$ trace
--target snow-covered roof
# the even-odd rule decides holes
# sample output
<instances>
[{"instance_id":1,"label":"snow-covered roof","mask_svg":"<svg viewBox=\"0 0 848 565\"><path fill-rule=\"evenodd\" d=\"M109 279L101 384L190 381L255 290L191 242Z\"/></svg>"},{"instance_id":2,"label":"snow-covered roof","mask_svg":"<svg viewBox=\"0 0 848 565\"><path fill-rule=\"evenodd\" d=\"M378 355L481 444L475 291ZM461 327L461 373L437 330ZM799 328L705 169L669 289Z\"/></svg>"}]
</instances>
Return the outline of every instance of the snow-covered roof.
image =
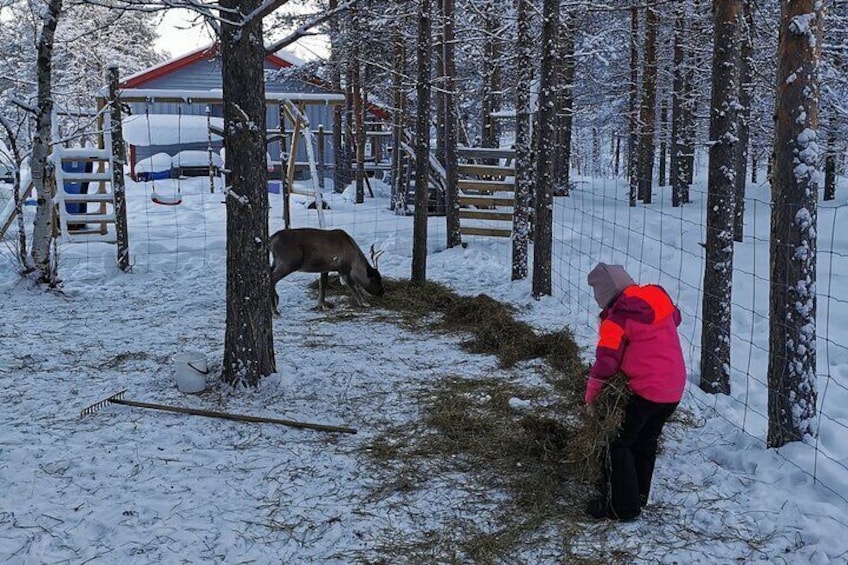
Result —
<instances>
[{"instance_id":1,"label":"snow-covered roof","mask_svg":"<svg viewBox=\"0 0 848 565\"><path fill-rule=\"evenodd\" d=\"M124 78L122 82L122 88L137 88L151 80L171 73L198 61L211 59L218 54L219 48L217 44L210 44L172 59L165 61ZM268 62L280 68L296 66L302 66L306 61L285 50L281 50L266 56Z\"/></svg>"},{"instance_id":2,"label":"snow-covered roof","mask_svg":"<svg viewBox=\"0 0 848 565\"><path fill-rule=\"evenodd\" d=\"M224 162L222 157L216 152L209 153L203 150L184 150L176 154L171 160L172 165L176 167L198 167L207 166L211 161L213 165L219 168L223 167Z\"/></svg>"},{"instance_id":3,"label":"snow-covered roof","mask_svg":"<svg viewBox=\"0 0 848 565\"><path fill-rule=\"evenodd\" d=\"M218 117L207 118L207 116L167 114L134 114L123 119L123 132L126 143L137 146L166 145L174 145L188 143L204 143L208 141L210 125L219 131L223 130L223 119ZM212 133L212 140L219 140L222 136Z\"/></svg>"},{"instance_id":4,"label":"snow-covered roof","mask_svg":"<svg viewBox=\"0 0 848 565\"><path fill-rule=\"evenodd\" d=\"M166 171L170 170L172 164L171 157L168 153L160 152L140 161L135 164L135 173L145 173Z\"/></svg>"}]
</instances>

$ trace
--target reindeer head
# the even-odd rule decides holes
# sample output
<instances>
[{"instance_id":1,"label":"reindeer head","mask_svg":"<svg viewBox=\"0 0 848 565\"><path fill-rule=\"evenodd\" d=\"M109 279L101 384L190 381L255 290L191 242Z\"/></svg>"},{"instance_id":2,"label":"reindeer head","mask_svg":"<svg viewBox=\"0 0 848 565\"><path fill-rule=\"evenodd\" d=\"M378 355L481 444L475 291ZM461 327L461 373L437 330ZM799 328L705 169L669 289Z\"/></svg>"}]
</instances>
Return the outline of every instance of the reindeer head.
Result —
<instances>
[{"instance_id":1,"label":"reindeer head","mask_svg":"<svg viewBox=\"0 0 848 565\"><path fill-rule=\"evenodd\" d=\"M361 286L369 293L375 296L383 296L385 292L382 283L382 278L377 267L378 259L384 252L383 250L375 251L373 243L370 248L371 260L371 265L366 265L367 277L367 282Z\"/></svg>"}]
</instances>

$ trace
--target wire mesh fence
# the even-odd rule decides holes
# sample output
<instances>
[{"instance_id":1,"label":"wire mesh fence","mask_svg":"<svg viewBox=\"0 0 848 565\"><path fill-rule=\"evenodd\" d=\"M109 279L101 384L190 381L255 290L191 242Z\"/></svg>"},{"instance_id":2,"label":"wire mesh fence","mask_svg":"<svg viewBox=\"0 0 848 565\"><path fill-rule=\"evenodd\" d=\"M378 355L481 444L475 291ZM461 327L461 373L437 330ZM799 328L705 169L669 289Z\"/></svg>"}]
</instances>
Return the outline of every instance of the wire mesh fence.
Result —
<instances>
[{"instance_id":1,"label":"wire mesh fence","mask_svg":"<svg viewBox=\"0 0 848 565\"><path fill-rule=\"evenodd\" d=\"M749 185L746 200L744 241L734 244L730 367L731 389L730 395L709 395L699 389L704 289L706 214L706 182L698 182L691 189L691 203L672 208L670 187L659 188L652 204L629 207L626 181L595 178L579 182L569 198L556 198L554 218L554 294L573 315L578 333L588 342L596 329L598 309L585 277L598 261L624 265L637 282L660 284L671 294L684 317L680 330L690 378L686 400L710 411L754 439L765 449L767 442L770 396L776 395L769 382L769 282L772 257L770 250L770 218L772 210L769 184ZM840 290L848 271L844 260L845 238L841 238L837 226L848 218L848 205L838 200L821 204L818 211L817 326L817 379L816 436L777 450L790 465L844 500L844 475L848 468L848 452L841 438L848 427L847 349L837 323L848 311Z\"/></svg>"},{"instance_id":2,"label":"wire mesh fence","mask_svg":"<svg viewBox=\"0 0 848 565\"><path fill-rule=\"evenodd\" d=\"M730 375L730 395L708 395L698 388L703 316L706 204L703 178L692 186L690 203L673 208L669 187L660 187L651 205L629 206L627 181L600 177L577 177L570 196L554 198L553 294L582 343L594 343L598 322L598 309L585 277L598 261L623 265L638 283L658 283L669 292L684 316L680 331L690 377L686 401L715 414L766 447L769 412L769 351L770 187L764 183L747 187L744 240L734 245ZM805 442L794 442L778 451L791 466L844 499L844 478L848 469L848 445L841 439L848 428L848 347L840 323L848 314L848 300L841 295L848 273L848 237L840 235L839 224L848 219L848 203L839 199L821 204L818 211L817 338L817 436ZM226 261L226 209L220 185L211 193L207 177L128 183L127 190L130 253L134 272L177 272ZM355 204L350 192L338 193L328 184L325 198L329 207L319 213L308 196L292 196L292 227L342 228L352 234L362 246L388 250L398 266L412 254L412 216L390 212L390 186L375 177L369 180L374 197L368 196L363 204ZM115 269L115 246L103 243L62 245L59 252L60 272L78 271L100 277L104 268ZM435 253L445 249L445 218L432 216L428 225L428 252ZM281 194L269 194L271 233L283 227ZM160 206L151 200L152 191L179 191L183 202L177 206ZM500 254L491 260L503 265L502 273L509 273L509 242L489 248ZM14 229L5 239L6 247L14 244ZM472 247L484 240L478 237L470 240Z\"/></svg>"}]
</instances>

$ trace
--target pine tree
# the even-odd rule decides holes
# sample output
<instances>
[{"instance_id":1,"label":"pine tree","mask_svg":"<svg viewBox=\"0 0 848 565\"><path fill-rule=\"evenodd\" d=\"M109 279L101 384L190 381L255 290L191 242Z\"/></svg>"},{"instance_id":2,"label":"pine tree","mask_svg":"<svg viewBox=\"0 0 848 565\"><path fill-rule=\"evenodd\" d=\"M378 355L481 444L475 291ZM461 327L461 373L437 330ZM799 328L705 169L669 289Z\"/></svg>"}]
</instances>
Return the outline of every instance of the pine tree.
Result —
<instances>
[{"instance_id":1,"label":"pine tree","mask_svg":"<svg viewBox=\"0 0 848 565\"><path fill-rule=\"evenodd\" d=\"M556 116L555 99L557 44L557 32L559 24L560 0L544 0L542 12L541 61L540 74L537 143L537 169L535 199L533 266L532 292L535 298L552 294L552 244L553 200L552 196L553 182L553 149L550 142L555 138Z\"/></svg>"},{"instance_id":2,"label":"pine tree","mask_svg":"<svg viewBox=\"0 0 848 565\"><path fill-rule=\"evenodd\" d=\"M264 70L265 51L261 19L256 18L250 22L223 22L221 26L221 44L225 133L224 138L229 187L226 195L227 217L227 252L226 325L222 379L228 384L256 386L261 378L275 372L272 317L273 307L268 261L268 208L265 125L266 110ZM249 13L260 5L260 0L221 0L222 8Z\"/></svg>"},{"instance_id":3,"label":"pine tree","mask_svg":"<svg viewBox=\"0 0 848 565\"><path fill-rule=\"evenodd\" d=\"M738 35L740 9L740 0L717 0L714 5L715 29L712 74L712 89L710 119L710 141L704 279L700 387L707 392L730 394L731 293L733 272L733 233L735 206L735 162L738 130L737 116L739 85L739 58Z\"/></svg>"},{"instance_id":4,"label":"pine tree","mask_svg":"<svg viewBox=\"0 0 848 565\"><path fill-rule=\"evenodd\" d=\"M411 280L420 283L426 282L427 244L427 219L428 215L427 204L429 193L430 114L430 85L432 44L431 31L431 0L419 0L417 55L417 86L415 165L415 201L412 270Z\"/></svg>"},{"instance_id":5,"label":"pine tree","mask_svg":"<svg viewBox=\"0 0 848 565\"><path fill-rule=\"evenodd\" d=\"M817 186L820 151L818 143L819 68L824 14L823 3L818 0L798 0L782 3L779 47L772 194L769 332L768 392L768 446L777 447L816 435L816 272Z\"/></svg>"},{"instance_id":6,"label":"pine tree","mask_svg":"<svg viewBox=\"0 0 848 565\"><path fill-rule=\"evenodd\" d=\"M528 272L528 246L530 234L530 221L533 179L531 148L532 144L530 126L531 115L530 100L530 91L533 75L530 4L530 0L515 0L515 8L517 23L517 30L515 43L517 72L515 95L516 127L515 142L515 202L513 218L512 255L512 280L526 279Z\"/></svg>"}]
</instances>

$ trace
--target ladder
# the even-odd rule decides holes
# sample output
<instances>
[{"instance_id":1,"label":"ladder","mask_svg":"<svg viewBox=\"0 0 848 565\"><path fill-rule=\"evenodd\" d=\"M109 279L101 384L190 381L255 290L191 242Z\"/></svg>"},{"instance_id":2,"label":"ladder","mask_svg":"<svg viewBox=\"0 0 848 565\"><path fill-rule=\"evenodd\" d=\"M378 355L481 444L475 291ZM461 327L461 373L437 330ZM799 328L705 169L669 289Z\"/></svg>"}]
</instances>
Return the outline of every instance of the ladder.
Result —
<instances>
[{"instance_id":1,"label":"ladder","mask_svg":"<svg viewBox=\"0 0 848 565\"><path fill-rule=\"evenodd\" d=\"M504 237L511 237L515 198L514 194L515 188L514 182L515 170L513 165L487 164L464 162L457 165L460 211L460 234L465 235ZM476 159L486 163L503 159L508 163L515 157L513 149L458 147L457 154L466 160Z\"/></svg>"},{"instance_id":2,"label":"ladder","mask_svg":"<svg viewBox=\"0 0 848 565\"><path fill-rule=\"evenodd\" d=\"M56 183L56 202L59 233L63 240L69 243L84 242L102 242L117 243L115 224L117 220L115 210L114 192L112 188L113 174L113 159L110 150L93 147L81 148L66 148L54 145L52 158ZM91 164L86 171L75 172L65 171L64 164L71 162ZM104 147L111 148L111 136L108 130L104 133ZM89 212L89 203L97 206L95 211ZM81 189L83 184L89 187L86 194ZM78 185L80 190L69 190L73 185Z\"/></svg>"}]
</instances>

